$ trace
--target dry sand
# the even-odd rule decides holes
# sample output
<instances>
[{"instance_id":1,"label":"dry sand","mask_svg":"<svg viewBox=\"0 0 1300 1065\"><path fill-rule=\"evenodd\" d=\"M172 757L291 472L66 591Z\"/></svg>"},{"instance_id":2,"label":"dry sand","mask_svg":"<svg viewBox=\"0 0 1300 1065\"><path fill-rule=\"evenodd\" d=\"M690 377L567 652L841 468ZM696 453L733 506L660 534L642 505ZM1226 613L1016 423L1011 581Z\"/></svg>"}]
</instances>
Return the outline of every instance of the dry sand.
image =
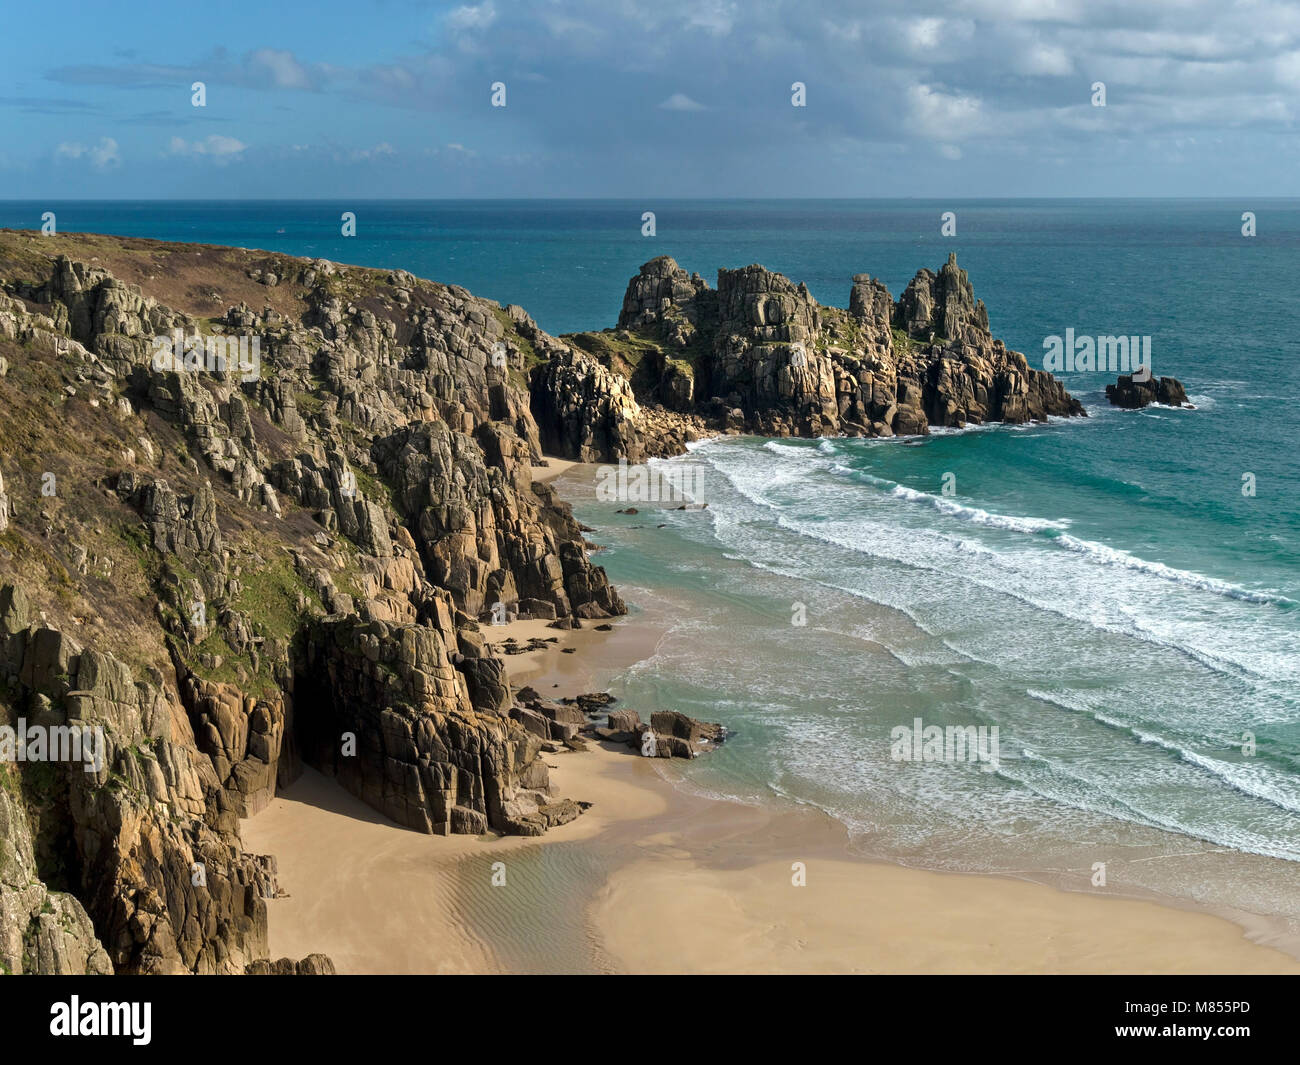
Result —
<instances>
[{"instance_id":1,"label":"dry sand","mask_svg":"<svg viewBox=\"0 0 1300 1065\"><path fill-rule=\"evenodd\" d=\"M596 805L581 818L551 831L543 843L518 837L433 837L395 826L326 777L311 769L242 828L246 848L276 856L283 897L268 901L271 957L327 953L343 973L485 973L505 971L496 956L499 945L473 935L459 911L459 896L468 881L479 884L484 900L516 901L491 886L493 863L505 861L508 869L519 850L597 837L610 823L654 817L666 808L666 795L635 780L654 776L644 759L590 753L555 755L563 794L579 795Z\"/></svg>"},{"instance_id":2,"label":"dry sand","mask_svg":"<svg viewBox=\"0 0 1300 1065\"><path fill-rule=\"evenodd\" d=\"M285 897L269 902L272 957L327 953L343 973L629 972L1152 973L1300 973L1300 961L1247 938L1237 924L1216 915L1095 892L1083 894L1001 877L931 873L852 857L843 827L815 810L752 807L694 796L672 784L677 767L620 748L550 756L558 794L595 803L585 815L538 840L427 836L397 827L312 769L243 827L246 847L276 856ZM486 629L489 642L540 635L560 637L552 649L507 658L512 684L530 683L549 697L593 690L593 680L651 655L661 629L624 617L608 632L555 630L529 620ZM553 459L538 479L558 477L575 465ZM806 887L792 884L795 862L803 863ZM507 873L507 885L493 887L494 862Z\"/></svg>"},{"instance_id":3,"label":"dry sand","mask_svg":"<svg viewBox=\"0 0 1300 1065\"><path fill-rule=\"evenodd\" d=\"M534 481L544 483L552 481L575 468L585 465L569 460L552 457L546 457L547 466L531 466L532 477Z\"/></svg>"},{"instance_id":4,"label":"dry sand","mask_svg":"<svg viewBox=\"0 0 1300 1065\"><path fill-rule=\"evenodd\" d=\"M586 957L586 971L720 973L886 972L891 973L1300 973L1300 961L1252 941L1230 920L1155 902L1060 891L1047 886L997 877L932 873L862 860L850 855L844 830L818 811L763 809L693 796L674 786L672 764L638 757L626 749L597 748L549 757L560 794L595 803L583 817L538 839L431 837L396 827L312 769L243 828L246 847L277 856L284 898L269 902L271 955L299 957L319 950L331 956L342 973L438 973L545 972L560 954ZM560 881L576 916L565 920L547 918L556 899L530 897L527 879L492 888L493 863L502 862L508 873L538 848L551 848L572 866ZM551 651L530 679L541 685L600 666L603 648L597 644L572 657ZM641 632L614 649L619 662L643 652L649 636ZM794 862L804 862L806 886L793 886Z\"/></svg>"}]
</instances>

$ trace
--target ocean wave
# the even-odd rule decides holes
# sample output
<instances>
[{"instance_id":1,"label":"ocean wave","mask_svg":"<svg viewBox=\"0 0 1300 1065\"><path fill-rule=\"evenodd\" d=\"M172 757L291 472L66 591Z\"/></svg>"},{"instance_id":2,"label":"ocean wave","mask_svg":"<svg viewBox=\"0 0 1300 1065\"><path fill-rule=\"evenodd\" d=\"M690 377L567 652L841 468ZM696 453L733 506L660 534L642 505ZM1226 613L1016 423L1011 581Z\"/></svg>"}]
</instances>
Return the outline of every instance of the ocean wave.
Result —
<instances>
[{"instance_id":1,"label":"ocean wave","mask_svg":"<svg viewBox=\"0 0 1300 1065\"><path fill-rule=\"evenodd\" d=\"M950 499L913 489L898 483L888 493L894 497L926 505L948 516L986 526L1029 533L1037 533L1046 529L1062 530L1070 525L1070 519L1049 519L1003 515L990 512L983 509L954 502Z\"/></svg>"},{"instance_id":2,"label":"ocean wave","mask_svg":"<svg viewBox=\"0 0 1300 1065\"><path fill-rule=\"evenodd\" d=\"M881 488L894 498L925 505L947 516L985 526L1034 534L1049 530L1064 530L1072 524L1072 518L1040 518L1028 516L1006 515L959 503L947 497L934 495L870 473L836 463L828 469L839 476L847 476Z\"/></svg>"},{"instance_id":3,"label":"ocean wave","mask_svg":"<svg viewBox=\"0 0 1300 1065\"><path fill-rule=\"evenodd\" d=\"M982 590L1004 595L1021 604L1070 622L1079 622L1098 632L1142 642L1185 658L1220 676L1255 686L1287 682L1285 677L1263 672L1244 664L1230 661L1176 638L1160 636L1128 619L1121 627L1094 612L1086 613L1059 603L1049 602L1016 589L1004 582L977 579L965 572L961 579ZM812 576L806 572L765 563L746 554L744 559L749 565L782 576L818 585L859 598L902 614L919 630L931 636L937 635L908 605L898 600L874 595L864 589ZM949 576L950 570L885 552L868 552L842 539L813 532L802 532L801 536L891 562L919 572ZM995 666L1002 664L958 647L949 640L944 640L948 648L973 661ZM997 558L996 553L980 547L976 553Z\"/></svg>"},{"instance_id":4,"label":"ocean wave","mask_svg":"<svg viewBox=\"0 0 1300 1065\"><path fill-rule=\"evenodd\" d=\"M1283 702L1295 706L1294 700L1288 693L1295 691L1294 676L1295 672L1294 657L1290 652L1263 652L1264 659L1277 659L1266 666L1260 662L1260 653L1254 648L1249 648L1254 658L1254 665L1249 665L1179 641L1176 635L1169 633L1167 627L1161 629L1158 621L1141 616L1132 608L1120 604L1120 609L1138 636L1158 646L1169 647L1183 652L1213 671L1222 675L1252 682L1257 678L1267 678L1282 684L1282 690L1273 693ZM1262 717L1260 723L1267 723Z\"/></svg>"},{"instance_id":5,"label":"ocean wave","mask_svg":"<svg viewBox=\"0 0 1300 1065\"><path fill-rule=\"evenodd\" d=\"M732 542L729 547L752 563L756 545L752 522L769 523L799 538L828 544L865 557L891 562L918 573L935 573L999 595L1005 595L1028 606L1121 638L1135 639L1182 656L1219 675L1254 686L1287 681L1278 671L1245 661L1217 646L1203 646L1197 634L1156 632L1124 604L1141 588L1128 582L1119 586L1105 573L1128 568L1149 577L1169 581L1191 591L1213 594L1227 601L1289 608L1295 604L1284 597L1244 588L1197 573L1175 569L1104 545L1069 536L1045 520L987 513L971 515L969 522L1005 523L1039 549L1035 552L996 550L964 537L955 538L932 528L923 529L870 520L803 520L797 508L772 502L761 489L772 480L770 473L725 462L714 464L739 497L763 510L742 520L727 519L726 512L738 510L721 499L712 509L715 535L732 538L743 534L743 542ZM811 577L802 566L799 572L785 571L783 575L822 584L897 610L919 625L918 614L895 596L872 595L859 588ZM956 503L910 489L864 471L854 471L854 478L883 488L886 496L906 504ZM1052 550L1064 550L1088 567L1073 574L1053 573ZM1099 611L1080 608L1080 581L1098 584L1090 600L1103 605ZM782 460L782 483L791 483L790 470L806 469L799 460ZM1069 588L1064 599L1050 595L1063 576ZM955 552L979 564L974 566L953 558ZM820 459L821 469L834 471L836 465ZM796 551L791 563L797 566L805 553Z\"/></svg>"},{"instance_id":6,"label":"ocean wave","mask_svg":"<svg viewBox=\"0 0 1300 1065\"><path fill-rule=\"evenodd\" d=\"M722 434L719 434L692 441L687 441L684 446L687 453L691 453L705 448L718 442L729 438Z\"/></svg>"},{"instance_id":7,"label":"ocean wave","mask_svg":"<svg viewBox=\"0 0 1300 1065\"><path fill-rule=\"evenodd\" d=\"M820 449L804 445L789 444L778 440L768 440L762 445L765 450L778 455L786 455L807 458Z\"/></svg>"},{"instance_id":8,"label":"ocean wave","mask_svg":"<svg viewBox=\"0 0 1300 1065\"><path fill-rule=\"evenodd\" d=\"M1226 825L1192 824L1149 809L1144 809L1113 793L1101 792L1094 781L1073 772L1060 762L1027 749L1022 752L1023 760L1042 766L1049 774L1065 779L1082 794L1069 795L1031 779L1031 774L1021 775L1008 771L1005 758L1000 764L995 775L1040 797L1070 808L1175 833L1238 851L1295 862L1300 861L1300 852L1294 847L1246 828Z\"/></svg>"},{"instance_id":9,"label":"ocean wave","mask_svg":"<svg viewBox=\"0 0 1300 1065\"><path fill-rule=\"evenodd\" d=\"M1078 539L1066 533L1052 538L1052 542L1064 549L1084 556L1102 565L1121 567L1218 595L1247 602L1292 608L1297 605L1295 601L1271 591L1256 591L1216 578L1141 558L1126 551L1093 541Z\"/></svg>"},{"instance_id":10,"label":"ocean wave","mask_svg":"<svg viewBox=\"0 0 1300 1065\"><path fill-rule=\"evenodd\" d=\"M949 517L980 525L1038 536L1057 547L1085 557L1096 564L1130 569L1161 579L1236 600L1291 609L1300 603L1271 590L1254 590L1217 578L1142 558L1124 550L1096 541L1081 539L1063 533L1073 522L1068 518L1045 518L999 514L911 488L900 483L837 463L828 467L829 471L839 476L847 476L881 488L894 498L927 506ZM747 492L726 470L720 470L746 497L770 509L780 509L759 494Z\"/></svg>"},{"instance_id":11,"label":"ocean wave","mask_svg":"<svg viewBox=\"0 0 1300 1065\"><path fill-rule=\"evenodd\" d=\"M1085 714L1099 723L1117 731L1128 734L1142 743L1160 747L1237 792L1265 802L1289 813L1300 813L1300 784L1263 764L1243 765L1200 753L1176 741L1118 719L1085 703L1075 703L1061 696L1028 688L1025 693L1035 699L1071 711Z\"/></svg>"}]
</instances>

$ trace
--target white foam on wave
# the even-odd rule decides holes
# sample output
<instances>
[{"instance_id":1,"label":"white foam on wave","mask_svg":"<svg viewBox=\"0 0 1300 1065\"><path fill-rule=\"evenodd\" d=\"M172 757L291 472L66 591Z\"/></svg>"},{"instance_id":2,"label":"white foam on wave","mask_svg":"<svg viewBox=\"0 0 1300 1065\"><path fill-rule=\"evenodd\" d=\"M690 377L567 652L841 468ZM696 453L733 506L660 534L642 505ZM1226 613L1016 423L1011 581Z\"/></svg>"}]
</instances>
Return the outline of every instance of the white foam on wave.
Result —
<instances>
[{"instance_id":1,"label":"white foam on wave","mask_svg":"<svg viewBox=\"0 0 1300 1065\"><path fill-rule=\"evenodd\" d=\"M1277 680L1258 644L1252 645L1249 661L1239 661L1237 651L1198 646L1199 636L1155 630L1123 605L1139 590L1127 583L1121 586L1103 575L1112 568L1131 568L1150 577L1170 581L1188 591L1212 593L1231 602L1290 604L1291 600L1239 587L1217 579L1147 561L1105 545L1068 536L1043 519L989 514L985 522L999 522L1031 537L1034 552L995 550L963 537L955 538L928 528L892 527L874 522L806 522L766 496L761 488L774 479L751 462L746 465L714 464L742 498L764 510L762 518L797 536L835 546L851 552L952 578L1111 634L1134 639L1184 655L1216 673L1239 679L1259 678ZM885 488L887 497L906 503L931 500L961 506L862 471L852 478ZM1061 573L1046 550L1065 549L1089 566L1084 572ZM801 472L800 481L810 481L807 459L793 460L780 476L781 483L792 483L792 468ZM915 621L920 621L905 604L865 594L868 599L902 611ZM955 551L995 570L987 574L952 558ZM728 526L725 501L715 509L715 529L722 531ZM810 456L820 469L833 473L845 468ZM1081 597L1080 581L1097 587L1091 596ZM745 545L733 544L734 549L752 549L752 536L747 534ZM863 595L862 589L841 587L850 594ZM1065 598L1049 595L1053 590L1065 590ZM1079 605L1084 599L1095 604L1090 610Z\"/></svg>"},{"instance_id":2,"label":"white foam on wave","mask_svg":"<svg viewBox=\"0 0 1300 1065\"><path fill-rule=\"evenodd\" d=\"M1204 822L1193 824L1175 819L1163 810L1157 810L1138 805L1135 797L1127 799L1113 793L1100 791L1096 782L1076 773L1059 761L1027 749L1022 752L1024 761L1042 767L1051 778L1064 779L1076 790L1068 793L1057 787L1050 787L1031 773L1021 774L1011 772L1008 767L1015 764L1004 758L996 771L996 776L1050 801L1075 809L1172 832L1235 850L1293 862L1300 861L1300 852L1279 833L1279 837L1266 836L1249 828L1207 818Z\"/></svg>"},{"instance_id":3,"label":"white foam on wave","mask_svg":"<svg viewBox=\"0 0 1300 1065\"><path fill-rule=\"evenodd\" d=\"M1060 695L1027 688L1026 694L1038 700L1070 711L1084 713L1105 726L1130 735L1142 743L1159 747L1170 752L1183 761L1207 773L1218 782L1252 798L1260 799L1289 813L1300 813L1300 781L1279 772L1262 763L1236 763L1201 753L1179 742L1123 721L1084 702L1075 702Z\"/></svg>"},{"instance_id":4,"label":"white foam on wave","mask_svg":"<svg viewBox=\"0 0 1300 1065\"><path fill-rule=\"evenodd\" d=\"M1272 692L1282 704L1296 708L1295 691L1296 658L1293 649L1276 650L1253 643L1234 644L1233 651L1237 658L1229 658L1210 652L1195 644L1179 641L1179 631L1165 619L1143 616L1130 606L1121 603L1118 608L1138 635L1158 645L1177 648L1217 673L1257 683L1256 678L1269 678L1276 682L1276 687ZM1271 716L1264 707L1256 706L1251 711L1255 723L1261 725L1291 718L1289 714L1285 717Z\"/></svg>"},{"instance_id":5,"label":"white foam on wave","mask_svg":"<svg viewBox=\"0 0 1300 1065\"><path fill-rule=\"evenodd\" d=\"M1255 591L1223 580L1144 559L1118 548L1114 548L1099 542L1079 539L1064 533L1051 541L1060 547L1084 556L1102 565L1121 567L1225 597L1253 603L1286 606L1296 606L1295 601L1272 591Z\"/></svg>"},{"instance_id":6,"label":"white foam on wave","mask_svg":"<svg viewBox=\"0 0 1300 1065\"><path fill-rule=\"evenodd\" d=\"M794 445L776 440L768 440L762 445L764 450L780 455L785 455L808 458L818 449L807 446Z\"/></svg>"},{"instance_id":7,"label":"white foam on wave","mask_svg":"<svg viewBox=\"0 0 1300 1065\"><path fill-rule=\"evenodd\" d=\"M692 441L687 441L684 446L688 453L694 452L705 448L728 438L721 434Z\"/></svg>"},{"instance_id":8,"label":"white foam on wave","mask_svg":"<svg viewBox=\"0 0 1300 1065\"><path fill-rule=\"evenodd\" d=\"M889 491L894 497L924 504L948 516L986 526L1029 533L1036 533L1046 529L1064 530L1071 524L1069 519L1054 519L1001 515L983 509L954 502L950 499L913 489L898 483Z\"/></svg>"},{"instance_id":9,"label":"white foam on wave","mask_svg":"<svg viewBox=\"0 0 1300 1065\"><path fill-rule=\"evenodd\" d=\"M1063 549L1086 556L1102 565L1119 566L1211 593L1248 602L1293 607L1296 602L1272 590L1254 590L1216 578L1141 558L1126 551L1095 541L1086 540L1067 535L1046 537L1048 541ZM1005 515L966 505L837 464L831 471L841 475L852 475L866 482L884 488L895 498L926 505L950 517L992 527L1033 534L1064 530L1072 524L1071 519Z\"/></svg>"}]
</instances>

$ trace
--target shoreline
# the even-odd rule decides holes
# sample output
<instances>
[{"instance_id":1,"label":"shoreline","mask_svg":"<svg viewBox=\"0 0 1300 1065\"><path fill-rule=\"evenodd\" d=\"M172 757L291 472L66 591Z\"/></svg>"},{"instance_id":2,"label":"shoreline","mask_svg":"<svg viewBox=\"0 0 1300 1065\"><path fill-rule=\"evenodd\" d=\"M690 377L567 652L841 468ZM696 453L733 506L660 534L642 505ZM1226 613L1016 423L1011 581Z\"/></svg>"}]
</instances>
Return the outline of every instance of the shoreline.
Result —
<instances>
[{"instance_id":1,"label":"shoreline","mask_svg":"<svg viewBox=\"0 0 1300 1065\"><path fill-rule=\"evenodd\" d=\"M575 956L561 971L605 973L1300 973L1300 962L1275 947L1253 941L1234 920L1165 901L1088 895L1004 876L920 870L853 855L845 828L817 810L749 807L684 792L659 772L661 764L595 743L590 751L555 755L553 774L561 793L594 803L584 816L541 837L432 837L397 827L312 769L243 828L247 847L276 855L284 897L268 901L271 956L327 952L341 973L374 974L551 972L556 958ZM802 863L806 885L794 887L794 862Z\"/></svg>"},{"instance_id":2,"label":"shoreline","mask_svg":"<svg viewBox=\"0 0 1300 1065\"><path fill-rule=\"evenodd\" d=\"M1300 963L1261 917L1258 926L1178 898L1150 898L1072 890L1026 877L926 870L853 853L847 829L827 813L794 803L753 806L694 793L674 782L674 762L639 758L631 751L589 740L590 750L548 756L557 794L594 804L583 816L538 838L427 836L397 827L312 769L242 828L247 848L276 856L286 897L269 901L271 956L328 953L341 972L446 973L523 972L747 973L840 972L939 973L1300 973ZM543 634L557 639L545 649L506 657L511 685L569 696L603 688L608 677L651 655L665 628L656 619L633 615L610 620L610 631L549 629L542 620L483 627L489 644ZM580 464L553 460L540 479L557 480ZM802 863L806 885L794 887L795 863Z\"/></svg>"}]
</instances>

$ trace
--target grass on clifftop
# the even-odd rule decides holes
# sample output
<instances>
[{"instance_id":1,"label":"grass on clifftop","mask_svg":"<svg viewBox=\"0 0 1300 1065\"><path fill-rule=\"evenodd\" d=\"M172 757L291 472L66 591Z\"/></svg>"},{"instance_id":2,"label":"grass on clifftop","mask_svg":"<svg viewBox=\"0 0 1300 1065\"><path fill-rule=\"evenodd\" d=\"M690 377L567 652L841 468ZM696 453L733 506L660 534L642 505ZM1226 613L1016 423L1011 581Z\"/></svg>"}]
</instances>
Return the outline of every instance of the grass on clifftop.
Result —
<instances>
[{"instance_id":1,"label":"grass on clifftop","mask_svg":"<svg viewBox=\"0 0 1300 1065\"><path fill-rule=\"evenodd\" d=\"M560 338L593 356L604 365L630 379L647 356L653 355L691 365L704 352L705 346L701 343L682 349L670 347L662 339L645 331L607 329L600 331L567 334Z\"/></svg>"},{"instance_id":2,"label":"grass on clifftop","mask_svg":"<svg viewBox=\"0 0 1300 1065\"><path fill-rule=\"evenodd\" d=\"M266 286L246 275L254 269L274 272L283 278L296 258L269 252L213 245L155 241L147 239L93 234L59 234L44 237L38 231L0 229L0 276L43 283L50 276L50 261L60 255L105 269L125 284L134 284L163 304L200 318L220 317L228 306L244 303L257 311L268 305L282 314L300 317L305 307L302 287L289 284Z\"/></svg>"}]
</instances>

